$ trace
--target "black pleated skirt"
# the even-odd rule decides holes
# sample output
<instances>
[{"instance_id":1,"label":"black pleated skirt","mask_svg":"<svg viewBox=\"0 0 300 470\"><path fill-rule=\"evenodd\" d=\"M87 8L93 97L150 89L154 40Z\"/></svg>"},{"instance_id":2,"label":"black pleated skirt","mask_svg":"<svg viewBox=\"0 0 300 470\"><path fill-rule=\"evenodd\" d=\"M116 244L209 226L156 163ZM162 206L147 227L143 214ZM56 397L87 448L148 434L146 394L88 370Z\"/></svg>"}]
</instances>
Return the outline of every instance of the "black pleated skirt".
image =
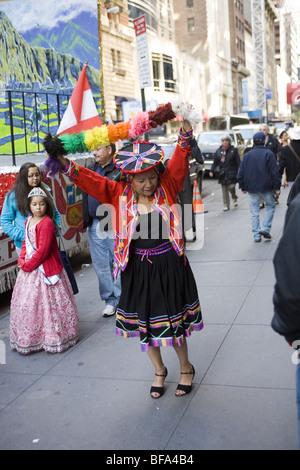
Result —
<instances>
[{"instance_id":1,"label":"black pleated skirt","mask_svg":"<svg viewBox=\"0 0 300 470\"><path fill-rule=\"evenodd\" d=\"M128 265L121 276L122 284L122 291L116 315L116 334L125 337L139 337L142 351L148 351L150 346L171 346L175 344L181 346L183 337L189 337L192 331L200 331L203 327L201 309L195 279L187 258L183 255L179 256L174 249L169 240L152 249L146 250L131 248Z\"/></svg>"}]
</instances>

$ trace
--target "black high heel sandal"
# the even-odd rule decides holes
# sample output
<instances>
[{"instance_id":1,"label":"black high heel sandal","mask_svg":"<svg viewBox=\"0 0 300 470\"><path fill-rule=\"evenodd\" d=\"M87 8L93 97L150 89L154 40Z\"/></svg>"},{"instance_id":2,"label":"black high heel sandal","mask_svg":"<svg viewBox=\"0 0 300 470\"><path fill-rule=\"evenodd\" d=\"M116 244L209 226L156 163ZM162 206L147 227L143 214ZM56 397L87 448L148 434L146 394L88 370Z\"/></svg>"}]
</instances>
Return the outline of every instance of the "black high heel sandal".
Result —
<instances>
[{"instance_id":1,"label":"black high heel sandal","mask_svg":"<svg viewBox=\"0 0 300 470\"><path fill-rule=\"evenodd\" d=\"M190 393L192 389L192 384L190 385L184 385L179 383L177 387L175 394L176 397L181 397L186 395ZM181 372L181 374L186 375L190 375L194 376L192 378L193 381L195 374L195 370L193 366L192 364L192 371L190 372ZM181 391L185 393L182 394L178 394L176 393L177 391Z\"/></svg>"},{"instance_id":2,"label":"black high heel sandal","mask_svg":"<svg viewBox=\"0 0 300 470\"><path fill-rule=\"evenodd\" d=\"M164 386L160 387L154 386L152 386L150 390L150 396L154 399L158 399L162 397L164 393ZM165 374L159 374L155 373L155 375L159 377L163 377L166 378L168 374L168 371L166 367L164 365L165 370ZM152 393L157 393L160 395L158 396L153 396Z\"/></svg>"}]
</instances>

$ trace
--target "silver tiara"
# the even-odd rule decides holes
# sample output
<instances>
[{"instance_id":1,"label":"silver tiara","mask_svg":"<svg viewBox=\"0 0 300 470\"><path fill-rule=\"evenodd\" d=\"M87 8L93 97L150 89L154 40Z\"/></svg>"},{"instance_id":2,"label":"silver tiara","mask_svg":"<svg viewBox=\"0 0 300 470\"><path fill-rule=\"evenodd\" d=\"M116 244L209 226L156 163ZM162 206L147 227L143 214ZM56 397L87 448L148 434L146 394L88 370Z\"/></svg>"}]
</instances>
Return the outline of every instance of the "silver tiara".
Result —
<instances>
[{"instance_id":1,"label":"silver tiara","mask_svg":"<svg viewBox=\"0 0 300 470\"><path fill-rule=\"evenodd\" d=\"M43 189L39 187L37 187L33 188L30 192L29 191L28 198L30 197L37 196L47 197L47 195Z\"/></svg>"}]
</instances>

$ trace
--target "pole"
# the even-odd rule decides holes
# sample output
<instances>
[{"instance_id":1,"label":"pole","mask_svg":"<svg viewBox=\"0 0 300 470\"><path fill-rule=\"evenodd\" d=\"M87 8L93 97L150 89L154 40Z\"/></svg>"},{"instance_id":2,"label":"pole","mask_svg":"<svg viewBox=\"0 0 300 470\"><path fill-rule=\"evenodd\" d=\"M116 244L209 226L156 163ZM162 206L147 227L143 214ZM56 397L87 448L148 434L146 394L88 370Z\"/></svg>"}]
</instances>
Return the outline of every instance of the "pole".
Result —
<instances>
[{"instance_id":1,"label":"pole","mask_svg":"<svg viewBox=\"0 0 300 470\"><path fill-rule=\"evenodd\" d=\"M144 88L141 89L142 105L142 111L146 111L146 107L145 92ZM148 142L149 138L149 137L148 133L145 133L145 141Z\"/></svg>"},{"instance_id":2,"label":"pole","mask_svg":"<svg viewBox=\"0 0 300 470\"><path fill-rule=\"evenodd\" d=\"M105 123L105 110L104 89L103 67L103 51L102 30L101 10L102 4L102 0L97 0L98 25L98 30L99 52L100 74L100 82L101 104L101 118L104 125Z\"/></svg>"},{"instance_id":3,"label":"pole","mask_svg":"<svg viewBox=\"0 0 300 470\"><path fill-rule=\"evenodd\" d=\"M14 137L13 121L12 102L11 95L11 91L8 91L9 110L10 122L11 139L12 157L12 162L13 166L16 166L15 150Z\"/></svg>"}]
</instances>

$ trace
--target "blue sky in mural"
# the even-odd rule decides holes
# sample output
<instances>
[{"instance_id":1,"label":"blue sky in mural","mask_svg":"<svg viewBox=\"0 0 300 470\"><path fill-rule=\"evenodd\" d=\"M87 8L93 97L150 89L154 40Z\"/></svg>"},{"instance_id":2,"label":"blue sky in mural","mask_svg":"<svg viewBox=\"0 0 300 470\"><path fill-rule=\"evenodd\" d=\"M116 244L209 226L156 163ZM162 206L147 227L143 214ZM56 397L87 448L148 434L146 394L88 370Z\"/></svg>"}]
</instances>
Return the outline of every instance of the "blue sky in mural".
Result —
<instances>
[{"instance_id":1,"label":"blue sky in mural","mask_svg":"<svg viewBox=\"0 0 300 470\"><path fill-rule=\"evenodd\" d=\"M69 54L84 63L88 61L89 65L99 70L99 51L98 28L97 0L48 0L44 3L39 0L9 0L11 1L0 1L0 10L5 13L18 33L22 35L26 42L33 47L40 47L54 50L61 53Z\"/></svg>"},{"instance_id":2,"label":"blue sky in mural","mask_svg":"<svg viewBox=\"0 0 300 470\"><path fill-rule=\"evenodd\" d=\"M33 28L47 27L49 29L55 28L60 23L64 23L77 17L82 13L89 13L97 19L97 0L48 0L44 1L36 0L11 0L0 2L0 11L4 11L9 18L13 25L21 34Z\"/></svg>"}]
</instances>

